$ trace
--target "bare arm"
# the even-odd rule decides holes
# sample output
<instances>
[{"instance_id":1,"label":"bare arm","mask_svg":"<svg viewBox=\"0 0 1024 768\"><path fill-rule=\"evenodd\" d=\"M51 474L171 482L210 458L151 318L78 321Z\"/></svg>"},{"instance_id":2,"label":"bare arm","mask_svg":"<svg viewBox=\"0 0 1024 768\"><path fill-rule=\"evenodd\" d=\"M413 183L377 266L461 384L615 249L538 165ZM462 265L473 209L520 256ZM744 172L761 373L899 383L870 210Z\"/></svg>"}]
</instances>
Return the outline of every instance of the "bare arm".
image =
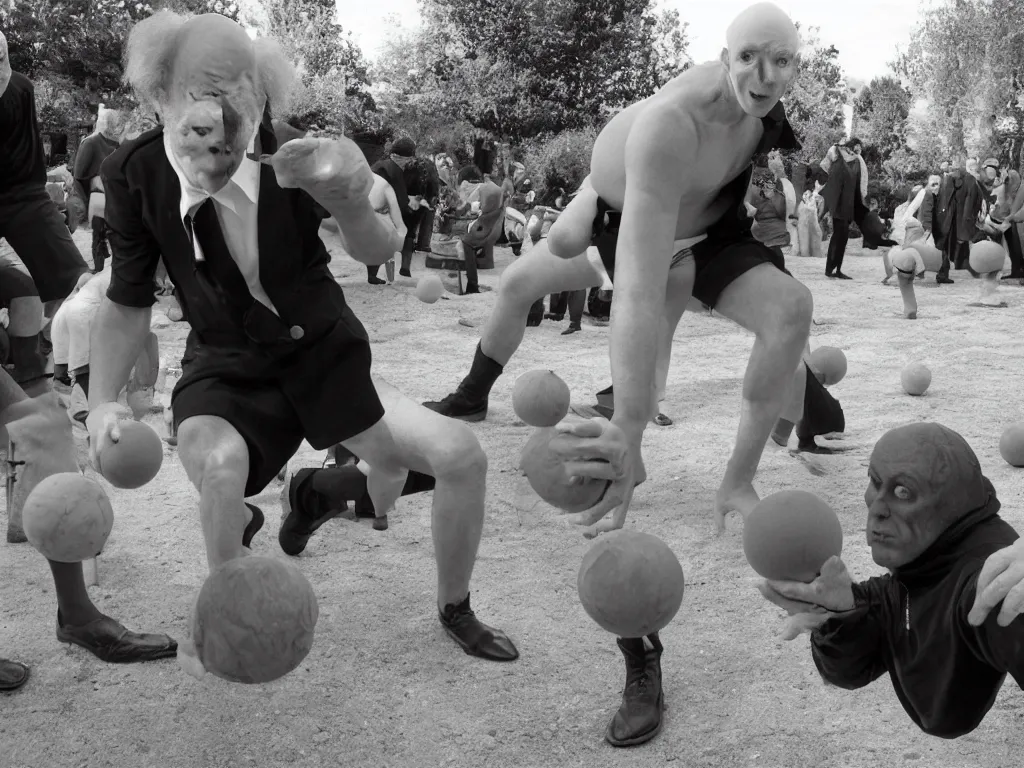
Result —
<instances>
[{"instance_id":1,"label":"bare arm","mask_svg":"<svg viewBox=\"0 0 1024 768\"><path fill-rule=\"evenodd\" d=\"M921 190L910 204L906 212L906 218L915 217L920 208L927 190Z\"/></svg>"},{"instance_id":2,"label":"bare arm","mask_svg":"<svg viewBox=\"0 0 1024 768\"><path fill-rule=\"evenodd\" d=\"M652 414L655 392L655 366L658 338L665 310L666 285L679 214L680 200L687 191L690 179L684 171L690 164L698 143L695 129L691 124L680 130L678 121L656 120L654 116L633 126L625 148L626 190L618 243L615 276L615 300L612 306L610 341L611 370L616 402L613 420L633 442L638 443Z\"/></svg>"},{"instance_id":3,"label":"bare arm","mask_svg":"<svg viewBox=\"0 0 1024 768\"><path fill-rule=\"evenodd\" d=\"M368 197L361 201L343 206L324 206L339 225L339 232L345 251L357 261L371 266L383 264L394 256L395 252L401 250L403 240L393 228L389 227L376 215Z\"/></svg>"}]
</instances>

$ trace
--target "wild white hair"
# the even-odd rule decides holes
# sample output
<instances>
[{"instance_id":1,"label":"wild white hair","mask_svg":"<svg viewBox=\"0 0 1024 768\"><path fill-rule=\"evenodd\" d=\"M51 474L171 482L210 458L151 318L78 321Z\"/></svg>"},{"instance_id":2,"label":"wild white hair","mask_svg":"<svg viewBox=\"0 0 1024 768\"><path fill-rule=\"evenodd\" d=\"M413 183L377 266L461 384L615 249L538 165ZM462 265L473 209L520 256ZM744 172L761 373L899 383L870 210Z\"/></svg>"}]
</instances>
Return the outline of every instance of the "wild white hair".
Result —
<instances>
[{"instance_id":1,"label":"wild white hair","mask_svg":"<svg viewBox=\"0 0 1024 768\"><path fill-rule=\"evenodd\" d=\"M171 76L177 52L181 45L182 30L189 18L165 9L134 25L125 46L123 82L132 88L140 102L147 104L158 110L168 99ZM258 38L253 42L259 88L268 100L273 115L286 112L298 78L294 65L288 60L279 44L270 38Z\"/></svg>"}]
</instances>

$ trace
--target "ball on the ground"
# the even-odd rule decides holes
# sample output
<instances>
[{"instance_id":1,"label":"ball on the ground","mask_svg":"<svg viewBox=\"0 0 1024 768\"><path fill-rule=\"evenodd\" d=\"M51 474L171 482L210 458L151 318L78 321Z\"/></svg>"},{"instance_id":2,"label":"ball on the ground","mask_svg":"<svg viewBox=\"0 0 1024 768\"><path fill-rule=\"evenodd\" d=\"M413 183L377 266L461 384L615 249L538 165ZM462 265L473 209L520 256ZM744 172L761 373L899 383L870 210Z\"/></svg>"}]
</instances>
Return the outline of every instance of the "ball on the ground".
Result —
<instances>
[{"instance_id":1,"label":"ball on the ground","mask_svg":"<svg viewBox=\"0 0 1024 768\"><path fill-rule=\"evenodd\" d=\"M180 322L183 318L183 313L179 306L170 306L167 311L167 315L168 319L172 322Z\"/></svg>"},{"instance_id":2,"label":"ball on the ground","mask_svg":"<svg viewBox=\"0 0 1024 768\"><path fill-rule=\"evenodd\" d=\"M743 546L746 557L754 571L766 579L811 582L816 578L825 562L832 556L841 554L843 539L842 528L837 515L827 503L813 494L800 490L788 490L769 495L759 502L744 521Z\"/></svg>"},{"instance_id":3,"label":"ball on the ground","mask_svg":"<svg viewBox=\"0 0 1024 768\"><path fill-rule=\"evenodd\" d=\"M973 243L970 247L969 263L972 269L980 274L984 274L1002 270L1006 257L1006 252L1001 244L989 240Z\"/></svg>"},{"instance_id":4,"label":"ball on the ground","mask_svg":"<svg viewBox=\"0 0 1024 768\"><path fill-rule=\"evenodd\" d=\"M941 269L942 263L942 252L933 245L923 242L912 243L910 247L914 248L920 255L925 265L926 270L930 272L937 272Z\"/></svg>"},{"instance_id":5,"label":"ball on the ground","mask_svg":"<svg viewBox=\"0 0 1024 768\"><path fill-rule=\"evenodd\" d=\"M423 275L418 282L415 290L415 294L418 299L425 303L432 304L439 300L445 293L445 288L439 276L433 274Z\"/></svg>"},{"instance_id":6,"label":"ball on the ground","mask_svg":"<svg viewBox=\"0 0 1024 768\"><path fill-rule=\"evenodd\" d=\"M124 489L133 489L141 487L152 480L158 473L162 464L163 450L161 439L153 429L144 423L133 421L120 423L120 438L117 443L111 442L97 455L100 472L106 480L116 487Z\"/></svg>"},{"instance_id":7,"label":"ball on the ground","mask_svg":"<svg viewBox=\"0 0 1024 768\"><path fill-rule=\"evenodd\" d=\"M568 385L552 371L537 369L518 376L513 388L512 401L514 412L526 424L537 427L550 427L559 423L568 414L570 403L570 391Z\"/></svg>"},{"instance_id":8,"label":"ball on the ground","mask_svg":"<svg viewBox=\"0 0 1024 768\"><path fill-rule=\"evenodd\" d=\"M203 584L193 609L192 620L192 639L197 656L207 671L225 680L249 684L266 683L281 678L296 668L308 654L312 646L318 615L318 603L311 584L295 565L275 558L256 556L245 556L231 560L212 573Z\"/></svg>"},{"instance_id":9,"label":"ball on the ground","mask_svg":"<svg viewBox=\"0 0 1024 768\"><path fill-rule=\"evenodd\" d=\"M676 556L665 542L650 534L629 530L618 530L603 535L584 556L578 574L578 595L585 611L603 629L621 638L640 638L659 631L669 624L680 608L684 592L684 572Z\"/></svg>"},{"instance_id":10,"label":"ball on the ground","mask_svg":"<svg viewBox=\"0 0 1024 768\"><path fill-rule=\"evenodd\" d=\"M924 364L917 362L912 362L903 368L901 375L901 383L904 390L907 394L914 396L920 396L924 394L930 385L932 378L932 373Z\"/></svg>"},{"instance_id":11,"label":"ball on the ground","mask_svg":"<svg viewBox=\"0 0 1024 768\"><path fill-rule=\"evenodd\" d=\"M889 253L890 262L894 268L905 273L916 274L918 265L916 252L908 248L909 249L892 249Z\"/></svg>"},{"instance_id":12,"label":"ball on the ground","mask_svg":"<svg viewBox=\"0 0 1024 768\"><path fill-rule=\"evenodd\" d=\"M567 472L562 459L551 450L551 441L559 434L552 428L542 428L535 431L523 449L521 457L521 467L534 491L548 504L567 513L582 512L596 505L603 497L611 481L587 478L575 485Z\"/></svg>"},{"instance_id":13,"label":"ball on the ground","mask_svg":"<svg viewBox=\"0 0 1024 768\"><path fill-rule=\"evenodd\" d=\"M847 359L843 351L835 347L827 346L822 346L811 352L810 359L811 368L825 377L825 386L832 386L844 378L848 369Z\"/></svg>"},{"instance_id":14,"label":"ball on the ground","mask_svg":"<svg viewBox=\"0 0 1024 768\"><path fill-rule=\"evenodd\" d=\"M1024 421L1008 426L1004 431L1001 437L999 446L1000 454L1005 461L1012 466L1024 469Z\"/></svg>"},{"instance_id":15,"label":"ball on the ground","mask_svg":"<svg viewBox=\"0 0 1024 768\"><path fill-rule=\"evenodd\" d=\"M30 543L50 561L68 563L80 562L95 557L102 552L113 525L113 510L105 491L98 483L77 473L58 473L45 478L30 492L22 508L24 532Z\"/></svg>"}]
</instances>

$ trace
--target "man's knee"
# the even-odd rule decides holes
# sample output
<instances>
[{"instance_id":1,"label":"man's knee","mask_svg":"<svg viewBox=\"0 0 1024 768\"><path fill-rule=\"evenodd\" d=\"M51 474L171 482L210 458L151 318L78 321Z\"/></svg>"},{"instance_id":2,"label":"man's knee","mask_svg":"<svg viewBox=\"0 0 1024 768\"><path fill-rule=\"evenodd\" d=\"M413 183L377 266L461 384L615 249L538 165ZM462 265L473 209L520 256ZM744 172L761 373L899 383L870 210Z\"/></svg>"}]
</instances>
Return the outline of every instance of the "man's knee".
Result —
<instances>
[{"instance_id":1,"label":"man's knee","mask_svg":"<svg viewBox=\"0 0 1024 768\"><path fill-rule=\"evenodd\" d=\"M243 491L247 480L249 465L248 447L239 433L227 422L219 418L202 416L185 419L177 430L179 455L189 477L200 492L215 489L228 492Z\"/></svg>"},{"instance_id":2,"label":"man's knee","mask_svg":"<svg viewBox=\"0 0 1024 768\"><path fill-rule=\"evenodd\" d=\"M805 334L809 331L813 314L813 298L809 289L803 284L793 280L793 285L779 301L782 308L780 319L781 330L785 332L791 332L799 334Z\"/></svg>"},{"instance_id":3,"label":"man's knee","mask_svg":"<svg viewBox=\"0 0 1024 768\"><path fill-rule=\"evenodd\" d=\"M431 464L437 477L455 476L466 477L486 476L489 461L474 432L460 421L450 425L450 433L443 439L432 443L432 449L436 455L431 457Z\"/></svg>"}]
</instances>

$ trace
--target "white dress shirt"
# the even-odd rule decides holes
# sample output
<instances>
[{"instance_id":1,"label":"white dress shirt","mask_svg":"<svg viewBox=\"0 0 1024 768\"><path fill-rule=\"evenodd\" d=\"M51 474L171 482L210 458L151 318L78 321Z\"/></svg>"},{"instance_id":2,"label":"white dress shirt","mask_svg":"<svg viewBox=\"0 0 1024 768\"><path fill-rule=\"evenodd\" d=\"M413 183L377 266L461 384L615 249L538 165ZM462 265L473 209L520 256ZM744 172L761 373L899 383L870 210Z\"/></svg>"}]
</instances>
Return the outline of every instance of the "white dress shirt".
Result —
<instances>
[{"instance_id":1,"label":"white dress shirt","mask_svg":"<svg viewBox=\"0 0 1024 768\"><path fill-rule=\"evenodd\" d=\"M183 226L190 231L186 219L194 214L205 200L212 198L214 206L228 250L244 279L253 298L278 314L260 281L257 218L260 181L260 164L247 156L254 152L258 124L245 156L236 172L222 189L213 195L192 185L186 178L171 149L166 131L164 135L165 153L178 178L182 192L180 204L180 214ZM197 261L205 260L199 242L193 238L194 254Z\"/></svg>"}]
</instances>

